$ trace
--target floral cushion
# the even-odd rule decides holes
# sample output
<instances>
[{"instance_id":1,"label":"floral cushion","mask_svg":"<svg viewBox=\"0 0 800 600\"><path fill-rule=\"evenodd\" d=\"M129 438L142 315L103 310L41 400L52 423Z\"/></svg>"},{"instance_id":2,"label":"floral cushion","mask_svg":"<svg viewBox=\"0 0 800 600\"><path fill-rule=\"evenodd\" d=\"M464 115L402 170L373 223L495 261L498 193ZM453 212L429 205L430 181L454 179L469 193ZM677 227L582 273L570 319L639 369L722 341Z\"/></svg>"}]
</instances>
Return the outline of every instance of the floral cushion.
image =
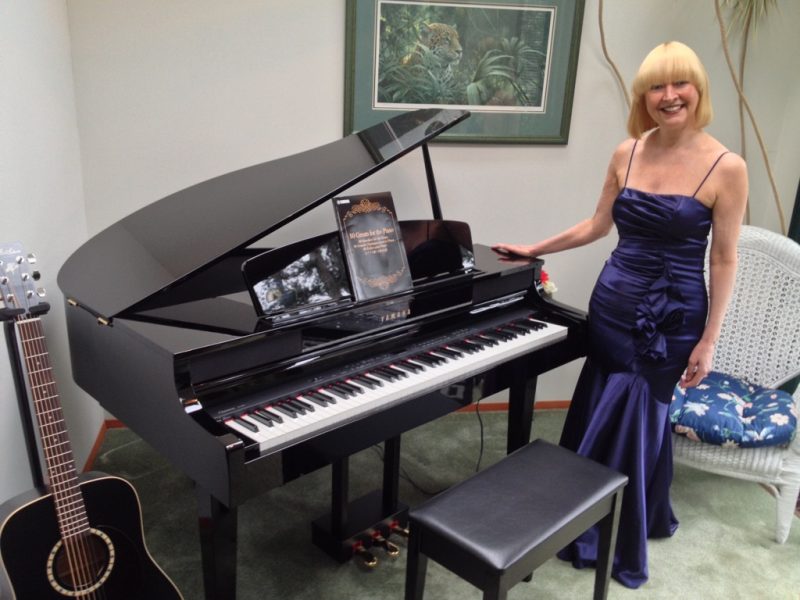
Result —
<instances>
[{"instance_id":1,"label":"floral cushion","mask_svg":"<svg viewBox=\"0 0 800 600\"><path fill-rule=\"evenodd\" d=\"M765 388L721 373L712 371L697 387L685 389L676 385L670 408L670 419L673 431L694 440L719 445L747 448L760 446L785 445L791 442L796 432L798 415L792 396L783 391Z\"/></svg>"}]
</instances>

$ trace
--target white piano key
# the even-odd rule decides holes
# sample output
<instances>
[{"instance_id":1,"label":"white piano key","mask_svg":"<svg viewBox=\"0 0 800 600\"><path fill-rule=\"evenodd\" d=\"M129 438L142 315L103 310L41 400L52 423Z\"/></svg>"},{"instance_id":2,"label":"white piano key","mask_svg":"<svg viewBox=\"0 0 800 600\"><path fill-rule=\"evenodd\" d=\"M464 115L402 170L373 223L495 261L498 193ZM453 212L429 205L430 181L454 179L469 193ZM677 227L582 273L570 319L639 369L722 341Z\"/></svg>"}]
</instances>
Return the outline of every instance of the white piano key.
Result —
<instances>
[{"instance_id":1,"label":"white piano key","mask_svg":"<svg viewBox=\"0 0 800 600\"><path fill-rule=\"evenodd\" d=\"M316 390L335 397L337 402L322 408L299 393L298 397L313 405L315 410L294 418L280 414L284 422L270 427L247 415L240 417L258 427L258 431L254 432L230 419L224 422L227 426L259 443L259 450L263 453L271 453L357 419L425 393L431 392L486 370L495 365L567 337L567 327L542 322L544 327L533 331L519 332L512 340L498 340L497 345L485 346L471 354L452 347L452 350L462 353L457 357L442 356L447 361L434 366L408 359L425 368L417 373L406 371L408 377L399 377L393 381L387 381L377 375L372 375L384 384L371 389L348 377L343 380L361 389L363 393L342 398L324 389Z\"/></svg>"}]
</instances>

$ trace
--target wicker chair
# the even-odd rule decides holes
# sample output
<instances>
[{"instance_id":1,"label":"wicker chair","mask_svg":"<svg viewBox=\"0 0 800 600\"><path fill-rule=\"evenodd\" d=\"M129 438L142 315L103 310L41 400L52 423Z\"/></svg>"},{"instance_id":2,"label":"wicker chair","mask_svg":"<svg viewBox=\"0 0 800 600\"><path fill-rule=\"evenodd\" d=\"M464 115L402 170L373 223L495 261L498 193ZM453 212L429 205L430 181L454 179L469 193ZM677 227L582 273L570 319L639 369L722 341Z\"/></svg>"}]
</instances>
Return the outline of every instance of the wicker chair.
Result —
<instances>
[{"instance_id":1,"label":"wicker chair","mask_svg":"<svg viewBox=\"0 0 800 600\"><path fill-rule=\"evenodd\" d=\"M713 369L770 388L776 388L800 374L800 246L785 236L752 226L743 226L738 246L738 264L736 285L716 349ZM800 432L788 447L729 448L693 441L684 436L672 434L674 461L705 471L764 484L774 490L777 500L776 541L784 544L789 534L800 489ZM794 392L795 405L800 412L800 389Z\"/></svg>"}]
</instances>

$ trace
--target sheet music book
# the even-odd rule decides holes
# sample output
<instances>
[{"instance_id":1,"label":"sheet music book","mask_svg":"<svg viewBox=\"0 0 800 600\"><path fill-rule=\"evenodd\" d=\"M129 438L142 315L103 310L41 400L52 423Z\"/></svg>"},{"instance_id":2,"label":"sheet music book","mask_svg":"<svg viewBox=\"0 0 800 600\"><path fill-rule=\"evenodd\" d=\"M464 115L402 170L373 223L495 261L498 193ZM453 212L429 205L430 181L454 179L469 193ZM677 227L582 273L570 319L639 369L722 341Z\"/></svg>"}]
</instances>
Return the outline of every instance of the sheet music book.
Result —
<instances>
[{"instance_id":1,"label":"sheet music book","mask_svg":"<svg viewBox=\"0 0 800 600\"><path fill-rule=\"evenodd\" d=\"M411 289L413 285L409 266L396 216L392 198L389 192L333 198L333 202L342 240L342 247L349 268L353 290L357 300L364 300Z\"/></svg>"}]
</instances>

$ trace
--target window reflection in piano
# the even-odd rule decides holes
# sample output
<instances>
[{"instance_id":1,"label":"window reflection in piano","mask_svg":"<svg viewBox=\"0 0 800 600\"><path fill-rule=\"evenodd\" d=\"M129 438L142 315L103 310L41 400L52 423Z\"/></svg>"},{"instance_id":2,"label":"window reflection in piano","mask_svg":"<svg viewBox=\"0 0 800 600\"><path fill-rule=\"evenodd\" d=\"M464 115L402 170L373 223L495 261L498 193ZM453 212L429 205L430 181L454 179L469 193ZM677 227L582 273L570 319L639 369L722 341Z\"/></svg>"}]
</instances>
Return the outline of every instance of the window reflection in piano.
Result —
<instances>
[{"instance_id":1,"label":"window reflection in piano","mask_svg":"<svg viewBox=\"0 0 800 600\"><path fill-rule=\"evenodd\" d=\"M281 320L320 311L354 301L338 232L332 232L264 252L246 261L242 269L256 310L261 315ZM469 226L463 222L443 220L409 220L399 222L405 250L408 257L412 276L415 282L436 277L468 272L476 267ZM398 309L395 305L372 308L368 321L387 322L387 312L395 317L409 313L406 308ZM363 313L359 319L368 318Z\"/></svg>"},{"instance_id":2,"label":"window reflection in piano","mask_svg":"<svg viewBox=\"0 0 800 600\"><path fill-rule=\"evenodd\" d=\"M469 226L464 222L444 220L417 220L413 221L401 221L400 225L412 275L414 280L433 277L438 275L470 271L475 267L475 259L473 251Z\"/></svg>"},{"instance_id":3,"label":"window reflection in piano","mask_svg":"<svg viewBox=\"0 0 800 600\"><path fill-rule=\"evenodd\" d=\"M263 315L286 311L302 311L305 306L310 310L315 306L351 299L351 294L338 238L331 235L318 246L253 284L252 289Z\"/></svg>"}]
</instances>

